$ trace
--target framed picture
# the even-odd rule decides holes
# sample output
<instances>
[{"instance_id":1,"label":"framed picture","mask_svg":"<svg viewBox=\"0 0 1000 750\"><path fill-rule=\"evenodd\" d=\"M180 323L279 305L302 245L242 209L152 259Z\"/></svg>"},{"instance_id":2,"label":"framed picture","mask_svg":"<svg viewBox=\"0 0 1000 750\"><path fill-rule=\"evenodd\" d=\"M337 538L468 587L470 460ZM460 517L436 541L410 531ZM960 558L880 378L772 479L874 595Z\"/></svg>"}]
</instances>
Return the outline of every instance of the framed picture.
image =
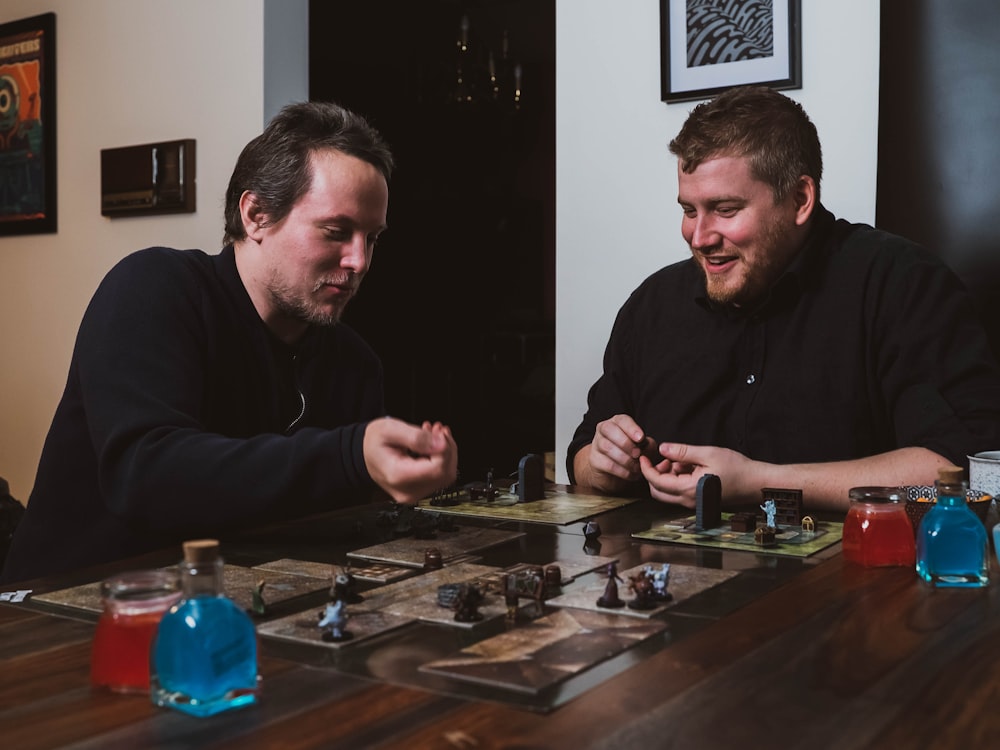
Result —
<instances>
[{"instance_id":1,"label":"framed picture","mask_svg":"<svg viewBox=\"0 0 1000 750\"><path fill-rule=\"evenodd\" d=\"M0 236L55 232L57 227L56 196L55 47L55 14L49 13L0 25Z\"/></svg>"},{"instance_id":2,"label":"framed picture","mask_svg":"<svg viewBox=\"0 0 1000 750\"><path fill-rule=\"evenodd\" d=\"M766 85L776 89L801 88L801 0L660 0L661 31L661 99L666 102L688 101L708 98L730 87L748 84Z\"/></svg>"}]
</instances>

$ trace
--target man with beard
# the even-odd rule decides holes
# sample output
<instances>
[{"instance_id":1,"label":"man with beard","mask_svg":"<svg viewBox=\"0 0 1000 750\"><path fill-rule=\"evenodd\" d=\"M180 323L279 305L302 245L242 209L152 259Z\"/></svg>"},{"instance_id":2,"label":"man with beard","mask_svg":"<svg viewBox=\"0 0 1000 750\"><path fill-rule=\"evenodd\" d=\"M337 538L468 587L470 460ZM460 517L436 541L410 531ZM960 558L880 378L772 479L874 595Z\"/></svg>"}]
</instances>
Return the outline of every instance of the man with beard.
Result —
<instances>
[{"instance_id":1,"label":"man with beard","mask_svg":"<svg viewBox=\"0 0 1000 750\"><path fill-rule=\"evenodd\" d=\"M226 193L224 250L213 257L198 250L144 249L125 258L104 278L81 322L66 387L44 446L35 484L4 568L4 580L14 581L126 557L198 536L221 536L238 526L314 513L369 499L378 486L399 503L411 503L456 480L457 449L449 428L438 423L412 425L384 416L381 363L357 333L337 321L369 268L376 239L385 228L392 157L382 138L360 117L333 104L306 103L287 106L241 153Z\"/></svg>"},{"instance_id":2,"label":"man with beard","mask_svg":"<svg viewBox=\"0 0 1000 750\"><path fill-rule=\"evenodd\" d=\"M912 243L869 227L835 219L820 203L821 150L816 129L798 103L765 87L735 87L694 109L669 149L677 156L681 231L693 257L655 272L632 295L619 312L605 353L603 374L589 391L588 409L568 449L567 468L574 484L604 493L647 493L657 500L694 507L698 480L707 473L721 477L724 504L759 503L761 487L799 488L811 508L846 509L849 487L865 485L932 484L939 465L967 463L966 456L1000 445L1000 373L983 330L959 281L942 263Z\"/></svg>"}]
</instances>

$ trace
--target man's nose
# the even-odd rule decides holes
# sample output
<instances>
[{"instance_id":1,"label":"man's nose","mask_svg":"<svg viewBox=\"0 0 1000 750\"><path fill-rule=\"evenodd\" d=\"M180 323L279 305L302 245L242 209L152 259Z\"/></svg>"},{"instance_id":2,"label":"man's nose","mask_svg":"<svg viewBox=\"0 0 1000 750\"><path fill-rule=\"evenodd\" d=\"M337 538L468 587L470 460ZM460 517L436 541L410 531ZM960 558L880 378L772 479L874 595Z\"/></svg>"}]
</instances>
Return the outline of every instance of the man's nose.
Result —
<instances>
[{"instance_id":1,"label":"man's nose","mask_svg":"<svg viewBox=\"0 0 1000 750\"><path fill-rule=\"evenodd\" d=\"M341 262L341 266L357 274L362 274L367 271L370 261L370 250L367 237L361 233L357 233L352 237L351 241L343 246L343 252Z\"/></svg>"},{"instance_id":2,"label":"man's nose","mask_svg":"<svg viewBox=\"0 0 1000 750\"><path fill-rule=\"evenodd\" d=\"M700 249L715 246L718 242L718 234L714 227L714 223L711 217L706 215L700 215L691 219L691 236L689 243L692 248Z\"/></svg>"}]
</instances>

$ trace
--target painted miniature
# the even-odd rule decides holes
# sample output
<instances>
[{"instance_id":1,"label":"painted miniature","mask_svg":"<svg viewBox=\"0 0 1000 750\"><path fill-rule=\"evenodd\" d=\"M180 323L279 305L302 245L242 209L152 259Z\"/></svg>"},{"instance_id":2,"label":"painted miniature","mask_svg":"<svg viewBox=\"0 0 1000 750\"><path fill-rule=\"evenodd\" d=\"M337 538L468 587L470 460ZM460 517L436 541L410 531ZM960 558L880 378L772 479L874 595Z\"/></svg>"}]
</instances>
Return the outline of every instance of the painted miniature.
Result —
<instances>
[{"instance_id":1,"label":"painted miniature","mask_svg":"<svg viewBox=\"0 0 1000 750\"><path fill-rule=\"evenodd\" d=\"M254 616L264 616L266 613L266 603L263 597L263 592L266 585L266 581L260 580L251 592L251 611Z\"/></svg>"},{"instance_id":2,"label":"painted miniature","mask_svg":"<svg viewBox=\"0 0 1000 750\"><path fill-rule=\"evenodd\" d=\"M453 606L455 612L454 621L467 623L481 621L484 616L478 609L485 597L478 585L471 583L463 583L459 587Z\"/></svg>"},{"instance_id":3,"label":"painted miniature","mask_svg":"<svg viewBox=\"0 0 1000 750\"><path fill-rule=\"evenodd\" d=\"M326 605L325 610L320 613L318 627L324 630L320 638L327 642L339 642L352 639L354 634L346 630L346 624L349 618L344 600L338 599Z\"/></svg>"},{"instance_id":4,"label":"painted miniature","mask_svg":"<svg viewBox=\"0 0 1000 750\"><path fill-rule=\"evenodd\" d=\"M330 596L331 600L342 600L346 603L353 604L361 602L364 598L357 591L357 583L356 578L350 573L350 565L334 573L333 580L333 584L330 590Z\"/></svg>"},{"instance_id":5,"label":"painted miniature","mask_svg":"<svg viewBox=\"0 0 1000 750\"><path fill-rule=\"evenodd\" d=\"M651 580L653 588L653 598L659 602L667 602L672 600L673 596L668 590L670 571L670 563L662 563L659 569L655 569L650 565L645 566L644 571Z\"/></svg>"},{"instance_id":6,"label":"painted miniature","mask_svg":"<svg viewBox=\"0 0 1000 750\"><path fill-rule=\"evenodd\" d=\"M766 519L766 526L772 529L776 529L776 522L775 518L777 510L775 500L769 499L762 505L758 506L764 511Z\"/></svg>"},{"instance_id":7,"label":"painted miniature","mask_svg":"<svg viewBox=\"0 0 1000 750\"><path fill-rule=\"evenodd\" d=\"M607 565L607 582L604 593L597 599L596 603L598 607L607 608L618 608L623 607L624 603L619 596L617 583L623 581L618 574L616 564L612 562Z\"/></svg>"}]
</instances>

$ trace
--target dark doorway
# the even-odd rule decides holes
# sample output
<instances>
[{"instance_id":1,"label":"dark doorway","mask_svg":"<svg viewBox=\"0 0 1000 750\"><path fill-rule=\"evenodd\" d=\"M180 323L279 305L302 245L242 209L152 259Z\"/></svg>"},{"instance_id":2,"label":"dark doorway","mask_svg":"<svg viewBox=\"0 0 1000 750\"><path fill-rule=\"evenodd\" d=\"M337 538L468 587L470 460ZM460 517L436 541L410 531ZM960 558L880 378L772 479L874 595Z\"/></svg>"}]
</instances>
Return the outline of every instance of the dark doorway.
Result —
<instances>
[{"instance_id":1,"label":"dark doorway","mask_svg":"<svg viewBox=\"0 0 1000 750\"><path fill-rule=\"evenodd\" d=\"M398 164L390 188L389 227L378 244L371 273L344 318L376 349L385 366L388 413L410 421L439 420L451 425L459 442L460 470L463 480L481 479L490 468L500 477L515 470L520 456L554 450L554 212L554 122L555 0L367 0L362 3L339 3L310 1L310 99L336 101L366 115L391 143ZM515 73L521 84L516 100Z\"/></svg>"},{"instance_id":2,"label":"dark doorway","mask_svg":"<svg viewBox=\"0 0 1000 750\"><path fill-rule=\"evenodd\" d=\"M879 227L915 240L942 257L968 286L990 335L994 351L1000 356L1000 318L995 307L1000 295L1000 225L996 219L1000 203L993 181L1000 170L1000 97L1000 5L993 0L965 0L957 4L935 0L881 0L881 52L878 177L876 219Z\"/></svg>"}]
</instances>

